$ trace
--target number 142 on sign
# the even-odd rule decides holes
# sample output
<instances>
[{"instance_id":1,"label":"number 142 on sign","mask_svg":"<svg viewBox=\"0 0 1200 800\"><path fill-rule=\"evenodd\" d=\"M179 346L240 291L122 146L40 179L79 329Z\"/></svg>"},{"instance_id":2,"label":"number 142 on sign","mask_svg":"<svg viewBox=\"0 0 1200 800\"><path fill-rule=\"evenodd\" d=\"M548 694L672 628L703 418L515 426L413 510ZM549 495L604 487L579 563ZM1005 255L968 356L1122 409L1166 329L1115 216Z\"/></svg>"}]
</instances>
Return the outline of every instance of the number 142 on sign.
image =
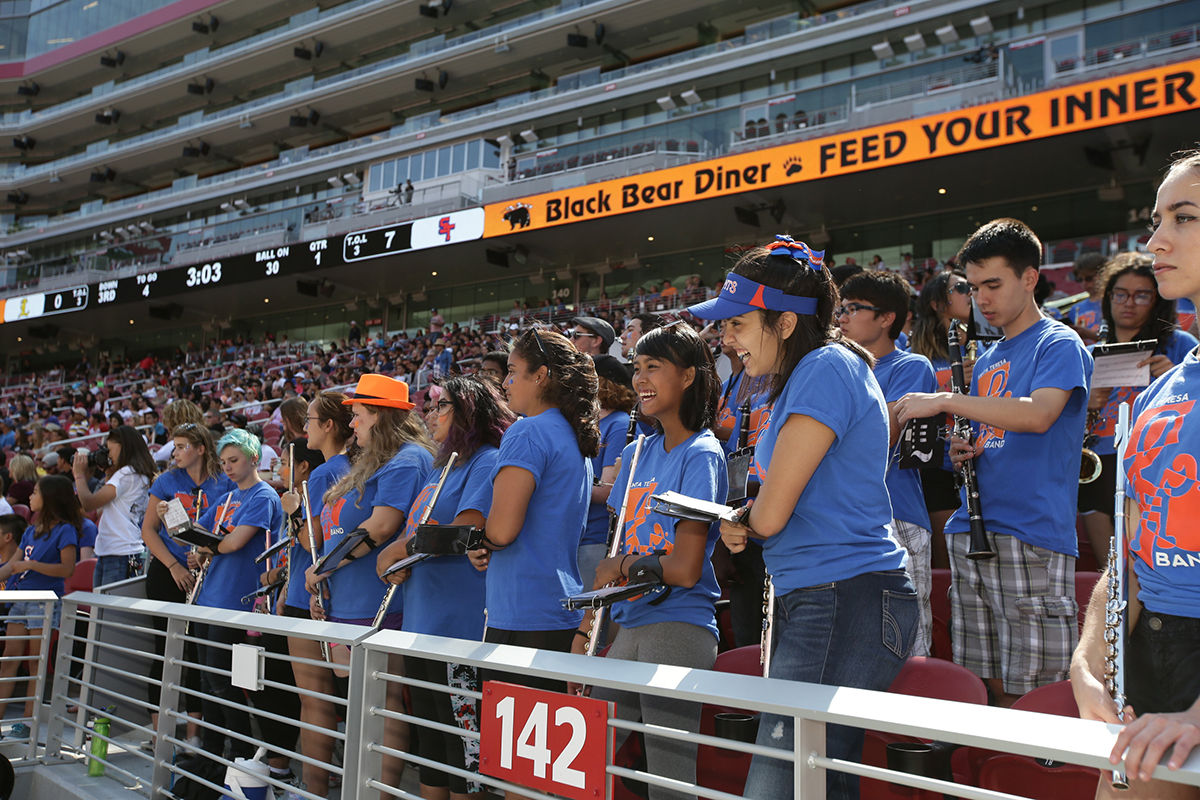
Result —
<instances>
[{"instance_id":1,"label":"number 142 on sign","mask_svg":"<svg viewBox=\"0 0 1200 800\"><path fill-rule=\"evenodd\" d=\"M594 800L610 797L610 782L605 769L612 756L613 732L607 724L613 710L611 704L600 700L528 688L501 682L489 681L484 684L481 720L480 769L482 773L531 788L577 800Z\"/></svg>"}]
</instances>

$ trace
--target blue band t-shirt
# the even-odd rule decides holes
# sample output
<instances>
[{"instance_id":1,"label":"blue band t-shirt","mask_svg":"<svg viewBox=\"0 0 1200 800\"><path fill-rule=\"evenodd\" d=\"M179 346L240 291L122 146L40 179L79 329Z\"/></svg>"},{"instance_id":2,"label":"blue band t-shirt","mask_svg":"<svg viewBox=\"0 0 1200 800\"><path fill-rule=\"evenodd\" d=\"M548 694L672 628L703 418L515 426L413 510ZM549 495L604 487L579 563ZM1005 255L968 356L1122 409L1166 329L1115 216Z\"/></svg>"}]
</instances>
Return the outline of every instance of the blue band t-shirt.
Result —
<instances>
[{"instance_id":1,"label":"blue band t-shirt","mask_svg":"<svg viewBox=\"0 0 1200 800\"><path fill-rule=\"evenodd\" d=\"M876 361L874 373L887 403L895 402L909 392L934 392L937 388L937 381L932 365L925 357L898 350L894 350ZM925 505L919 469L900 469L899 462L900 439L890 453L886 481L892 507L893 518L927 529L931 528L928 512Z\"/></svg>"},{"instance_id":2,"label":"blue band t-shirt","mask_svg":"<svg viewBox=\"0 0 1200 800\"><path fill-rule=\"evenodd\" d=\"M21 537L20 547L22 560L39 562L45 564L62 564L62 550L68 547L75 547L77 561L80 531L68 523L61 523L52 528L50 532L40 537L36 536L36 526L30 525ZM15 576L8 581L7 589L25 591L53 591L61 597L65 589L65 578L49 576L35 570L30 569Z\"/></svg>"},{"instance_id":3,"label":"blue band t-shirt","mask_svg":"<svg viewBox=\"0 0 1200 800\"><path fill-rule=\"evenodd\" d=\"M308 494L312 507L311 512L314 524L313 533L317 541L319 559L323 540L320 521L325 491L350 470L350 462L344 454L338 454L313 470L308 479ZM303 516L304 509L302 502L301 529L295 532L296 542L289 553L289 567L287 593L285 605L307 611L310 606L310 595L305 586L305 573L314 561L309 552L300 545L300 541L307 543L308 531Z\"/></svg>"},{"instance_id":4,"label":"blue band t-shirt","mask_svg":"<svg viewBox=\"0 0 1200 800\"><path fill-rule=\"evenodd\" d=\"M244 611L252 610L252 605L242 603L243 598L256 591L260 585L260 578L266 568L265 564L255 564L255 558L279 536L282 529L283 513L278 494L269 484L259 481L246 490L235 488L229 495L214 497L214 502L201 517L201 526L216 533L215 524L228 499L228 508L219 529L225 536L240 526L250 526L262 529L238 550L213 556L196 603L201 606Z\"/></svg>"},{"instance_id":5,"label":"blue band t-shirt","mask_svg":"<svg viewBox=\"0 0 1200 800\"><path fill-rule=\"evenodd\" d=\"M1079 336L1065 325L1043 318L1012 339L1002 339L979 356L973 371L971 396L1027 398L1038 388L1058 388L1072 393L1050 430L1043 434L1006 431L987 425L977 425L976 444L983 448L976 461L980 500L986 531L1013 536L1028 544L1068 555L1079 555L1075 524L1078 481L1070 477L1077 475L1087 410L1088 389L1093 363ZM960 506L944 526L947 534L967 533L969 526L964 487Z\"/></svg>"},{"instance_id":6,"label":"blue band t-shirt","mask_svg":"<svg viewBox=\"0 0 1200 800\"><path fill-rule=\"evenodd\" d=\"M592 484L591 461L579 452L574 431L557 407L516 421L503 436L493 476L506 466L514 466L529 471L536 482L520 532L510 546L491 553L486 590L489 626L516 631L563 630L580 624L582 612L563 609L561 599L581 592L582 586L576 555L585 528Z\"/></svg>"},{"instance_id":7,"label":"blue band t-shirt","mask_svg":"<svg viewBox=\"0 0 1200 800\"><path fill-rule=\"evenodd\" d=\"M651 496L674 490L686 496L710 502L723 503L728 493L728 475L723 447L710 430L704 430L694 434L667 453L664 435L656 435L644 441L633 483L629 488L621 551L626 554L649 554L661 549L669 553L674 549L677 525L682 521L653 511ZM660 593L654 593L615 604L612 610L614 620L624 627L635 627L660 622L684 622L706 628L717 637L714 604L721 592L710 560L719 531L718 526L710 526L706 532L705 553L700 580L691 588L673 587L669 596L654 606L650 604ZM630 444L622 454L622 468L614 484L609 503L619 507L626 490L635 444ZM626 569L635 562L629 558Z\"/></svg>"},{"instance_id":8,"label":"blue band t-shirt","mask_svg":"<svg viewBox=\"0 0 1200 800\"><path fill-rule=\"evenodd\" d=\"M1128 536L1128 553L1141 588L1139 597L1148 611L1192 618L1200 618L1200 525L1200 485L1196 459L1200 449L1200 414L1193 413L1200 396L1200 362L1194 352L1151 384L1133 403L1130 440L1123 455L1127 495L1139 504L1138 525Z\"/></svg>"},{"instance_id":9,"label":"blue band t-shirt","mask_svg":"<svg viewBox=\"0 0 1200 800\"><path fill-rule=\"evenodd\" d=\"M904 568L907 555L892 534L892 510L885 482L888 444L888 416L882 391L868 363L842 344L827 344L808 353L794 369L774 407L773 418L758 443L757 458L769 473L779 431L792 414L807 416L831 429L836 437L804 489L784 529L764 542L764 561L779 594L806 587L847 579L868 572Z\"/></svg>"},{"instance_id":10,"label":"blue band t-shirt","mask_svg":"<svg viewBox=\"0 0 1200 800\"><path fill-rule=\"evenodd\" d=\"M345 536L361 526L372 514L376 505L394 508L407 514L424 483L425 476L432 466L432 456L423 446L410 442L403 445L394 456L366 481L362 496L352 488L348 494L324 505L321 512L321 524L326 540L322 552L327 552ZM388 586L378 578L375 566L376 550L331 572L328 581L331 598L326 601L326 613L343 620L369 619L375 617ZM390 614L403 611L403 597L398 592L390 607ZM378 545L385 547L394 539L394 535Z\"/></svg>"},{"instance_id":11,"label":"blue band t-shirt","mask_svg":"<svg viewBox=\"0 0 1200 800\"><path fill-rule=\"evenodd\" d=\"M168 501L178 498L191 519L196 519L195 499L197 487L203 492L201 499L201 515L212 505L216 498L223 498L237 487L223 474L208 477L198 487L186 471L178 468L171 468L157 477L150 488L150 495L158 501ZM186 565L189 547L178 543L167 534L165 525L160 522L159 535L170 552L178 561Z\"/></svg>"},{"instance_id":12,"label":"blue band t-shirt","mask_svg":"<svg viewBox=\"0 0 1200 800\"><path fill-rule=\"evenodd\" d=\"M405 616L404 629L419 634L429 634L479 641L483 637L487 573L476 570L466 555L443 555L431 558L413 567L411 578L403 584ZM467 460L457 464L447 477L427 524L451 524L458 515L471 510L480 512L486 519L492 504L492 476L499 450L491 445L484 445ZM408 515L405 536L414 533L431 497L442 470L434 468Z\"/></svg>"}]
</instances>

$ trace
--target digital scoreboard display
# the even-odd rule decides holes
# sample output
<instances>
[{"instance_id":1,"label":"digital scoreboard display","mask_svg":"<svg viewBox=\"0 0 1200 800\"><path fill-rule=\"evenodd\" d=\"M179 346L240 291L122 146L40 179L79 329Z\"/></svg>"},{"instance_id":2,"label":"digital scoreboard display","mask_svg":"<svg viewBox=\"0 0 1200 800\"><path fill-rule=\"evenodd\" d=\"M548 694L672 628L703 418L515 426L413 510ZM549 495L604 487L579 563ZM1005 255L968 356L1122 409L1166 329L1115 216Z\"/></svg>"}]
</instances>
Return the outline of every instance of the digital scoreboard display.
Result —
<instances>
[{"instance_id":1,"label":"digital scoreboard display","mask_svg":"<svg viewBox=\"0 0 1200 800\"><path fill-rule=\"evenodd\" d=\"M3 300L3 322L13 322L87 309L91 302L95 307L151 301L183 301L187 295L210 289L305 274L315 270L482 238L485 214L482 208L472 208L434 217L424 218L332 237L239 254L181 267L166 267L136 275L42 293L33 293ZM271 292L271 287L263 287L262 292Z\"/></svg>"}]
</instances>

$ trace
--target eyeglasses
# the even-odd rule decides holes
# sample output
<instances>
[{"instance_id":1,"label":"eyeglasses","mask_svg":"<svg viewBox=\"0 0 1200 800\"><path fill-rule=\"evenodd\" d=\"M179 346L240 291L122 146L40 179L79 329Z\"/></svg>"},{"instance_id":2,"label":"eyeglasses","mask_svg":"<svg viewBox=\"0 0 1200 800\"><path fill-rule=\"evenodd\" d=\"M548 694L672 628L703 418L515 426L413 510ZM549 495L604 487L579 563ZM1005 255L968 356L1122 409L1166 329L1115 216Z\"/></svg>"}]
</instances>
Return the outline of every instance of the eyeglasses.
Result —
<instances>
[{"instance_id":1,"label":"eyeglasses","mask_svg":"<svg viewBox=\"0 0 1200 800\"><path fill-rule=\"evenodd\" d=\"M843 316L847 316L853 318L859 311L866 310L877 312L881 311L881 308L874 306L856 303L848 303L834 310L834 317L839 318Z\"/></svg>"},{"instance_id":2,"label":"eyeglasses","mask_svg":"<svg viewBox=\"0 0 1200 800\"><path fill-rule=\"evenodd\" d=\"M965 282L960 282L950 287L950 291L962 295L971 295L971 288L969 283Z\"/></svg>"},{"instance_id":3,"label":"eyeglasses","mask_svg":"<svg viewBox=\"0 0 1200 800\"><path fill-rule=\"evenodd\" d=\"M321 421L319 416L306 416L305 419L309 421L316 421L320 422Z\"/></svg>"},{"instance_id":4,"label":"eyeglasses","mask_svg":"<svg viewBox=\"0 0 1200 800\"><path fill-rule=\"evenodd\" d=\"M1125 304L1132 297L1136 306L1143 306L1151 305L1154 301L1156 293L1152 290L1139 290L1131 293L1123 289L1114 289L1111 294L1111 302L1121 305Z\"/></svg>"},{"instance_id":5,"label":"eyeglasses","mask_svg":"<svg viewBox=\"0 0 1200 800\"><path fill-rule=\"evenodd\" d=\"M434 406L434 410L438 416L443 416L454 408L454 405L452 401L447 399L441 399Z\"/></svg>"}]
</instances>

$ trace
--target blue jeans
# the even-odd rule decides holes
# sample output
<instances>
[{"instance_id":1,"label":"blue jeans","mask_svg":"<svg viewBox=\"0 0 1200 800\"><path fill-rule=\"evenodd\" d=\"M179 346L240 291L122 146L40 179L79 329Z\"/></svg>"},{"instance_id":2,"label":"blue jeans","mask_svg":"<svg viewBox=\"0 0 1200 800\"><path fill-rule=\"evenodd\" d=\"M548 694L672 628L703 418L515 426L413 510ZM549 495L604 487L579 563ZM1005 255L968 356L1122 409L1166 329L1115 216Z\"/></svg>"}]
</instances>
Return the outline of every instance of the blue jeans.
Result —
<instances>
[{"instance_id":1,"label":"blue jeans","mask_svg":"<svg viewBox=\"0 0 1200 800\"><path fill-rule=\"evenodd\" d=\"M918 595L904 569L861 574L851 579L791 591L776 599L771 678L882 691L886 691L902 667L916 639L919 613ZM754 756L747 780L745 797L757 800L782 800L793 797L793 766L785 761ZM826 728L826 755L831 758L860 762L864 736L862 729L830 724ZM756 744L791 751L794 737L794 718L763 713ZM859 796L858 777L829 770L827 774L827 799L850 800Z\"/></svg>"},{"instance_id":2,"label":"blue jeans","mask_svg":"<svg viewBox=\"0 0 1200 800\"><path fill-rule=\"evenodd\" d=\"M93 577L93 587L98 587L125 580L141 573L139 568L136 572L131 566L131 559L137 559L140 565L141 554L134 555L121 555L101 556L97 557Z\"/></svg>"}]
</instances>

